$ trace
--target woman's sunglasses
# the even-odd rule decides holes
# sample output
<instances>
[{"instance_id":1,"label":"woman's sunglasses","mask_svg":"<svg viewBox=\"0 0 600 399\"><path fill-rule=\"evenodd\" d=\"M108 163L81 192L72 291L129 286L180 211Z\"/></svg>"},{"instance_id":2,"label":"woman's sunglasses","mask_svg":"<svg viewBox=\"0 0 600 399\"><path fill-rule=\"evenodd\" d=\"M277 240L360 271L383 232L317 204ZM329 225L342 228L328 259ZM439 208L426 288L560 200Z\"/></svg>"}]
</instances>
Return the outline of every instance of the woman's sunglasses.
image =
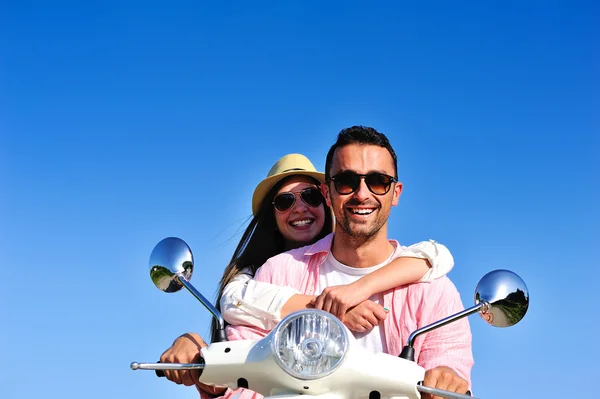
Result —
<instances>
[{"instance_id":1,"label":"woman's sunglasses","mask_svg":"<svg viewBox=\"0 0 600 399\"><path fill-rule=\"evenodd\" d=\"M319 189L313 187L302 190L300 193L284 192L280 193L274 197L273 204L275 209L280 212L285 212L292 208L295 203L296 199L296 195L299 194L303 202L310 206L314 208L320 206L324 202L324 198Z\"/></svg>"},{"instance_id":2,"label":"woman's sunglasses","mask_svg":"<svg viewBox=\"0 0 600 399\"><path fill-rule=\"evenodd\" d=\"M330 177L328 182L333 181L335 189L339 194L346 195L354 193L359 187L362 178L371 192L376 195L383 195L388 193L393 182L397 182L397 179L389 175L378 172L371 172L367 174L360 174L350 171L345 171L337 174L337 175Z\"/></svg>"}]
</instances>

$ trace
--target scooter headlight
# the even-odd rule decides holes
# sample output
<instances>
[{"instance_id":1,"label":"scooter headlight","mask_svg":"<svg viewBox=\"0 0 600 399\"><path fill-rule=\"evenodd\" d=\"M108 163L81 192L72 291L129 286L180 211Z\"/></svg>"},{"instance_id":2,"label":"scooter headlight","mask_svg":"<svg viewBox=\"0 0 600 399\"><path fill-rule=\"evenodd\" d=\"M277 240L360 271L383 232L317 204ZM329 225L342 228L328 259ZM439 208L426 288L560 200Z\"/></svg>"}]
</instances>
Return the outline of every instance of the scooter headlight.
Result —
<instances>
[{"instance_id":1,"label":"scooter headlight","mask_svg":"<svg viewBox=\"0 0 600 399\"><path fill-rule=\"evenodd\" d=\"M304 380L318 379L328 375L340 367L347 351L349 340L346 328L339 320L329 313L319 310L310 309L293 313L282 320L273 331L272 347L275 358L280 367L292 376Z\"/></svg>"}]
</instances>

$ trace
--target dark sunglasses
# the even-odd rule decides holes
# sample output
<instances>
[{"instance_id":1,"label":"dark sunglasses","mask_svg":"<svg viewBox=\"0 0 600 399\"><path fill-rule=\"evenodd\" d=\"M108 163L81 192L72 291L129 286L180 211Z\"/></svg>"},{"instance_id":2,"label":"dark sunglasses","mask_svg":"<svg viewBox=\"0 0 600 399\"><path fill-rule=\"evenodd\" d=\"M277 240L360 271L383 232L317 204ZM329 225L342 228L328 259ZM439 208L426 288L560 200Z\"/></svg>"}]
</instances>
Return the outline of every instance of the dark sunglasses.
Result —
<instances>
[{"instance_id":1,"label":"dark sunglasses","mask_svg":"<svg viewBox=\"0 0 600 399\"><path fill-rule=\"evenodd\" d=\"M296 198L297 193L287 192L282 192L275 196L272 203L277 211L281 212L285 212L289 210L295 204ZM311 207L317 207L324 202L324 198L320 190L316 188L312 187L313 188L307 188L298 193L301 197L302 201Z\"/></svg>"},{"instance_id":2,"label":"dark sunglasses","mask_svg":"<svg viewBox=\"0 0 600 399\"><path fill-rule=\"evenodd\" d=\"M328 182L333 181L335 189L339 194L346 195L353 193L359 188L361 180L363 178L369 191L376 195L383 195L388 193L393 182L397 182L397 179L384 173L376 172L371 172L367 174L360 174L350 171L339 172L336 176L329 177Z\"/></svg>"}]
</instances>

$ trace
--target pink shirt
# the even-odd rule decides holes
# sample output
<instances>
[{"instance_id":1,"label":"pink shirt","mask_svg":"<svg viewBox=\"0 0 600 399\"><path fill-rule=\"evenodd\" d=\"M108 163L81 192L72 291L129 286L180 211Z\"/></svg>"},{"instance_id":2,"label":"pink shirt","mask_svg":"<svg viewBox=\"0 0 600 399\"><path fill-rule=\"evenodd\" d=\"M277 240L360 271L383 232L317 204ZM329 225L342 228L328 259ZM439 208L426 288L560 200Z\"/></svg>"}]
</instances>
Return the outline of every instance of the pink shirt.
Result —
<instances>
[{"instance_id":1,"label":"pink shirt","mask_svg":"<svg viewBox=\"0 0 600 399\"><path fill-rule=\"evenodd\" d=\"M464 309L459 294L454 285L446 276L428 283L417 283L399 287L383 293L383 306L389 309L388 317L384 321L384 335L389 354L399 355L411 332ZM441 366L447 366L453 369L471 385L470 374L474 362L471 347L471 334L468 318L463 319L419 336L414 342L415 361L426 370ZM324 262L331 248L333 233L314 244L289 251L269 259L257 272L255 276L256 280L283 286L289 286L307 295L314 295L319 276L320 265ZM254 327L244 326L228 326L228 335L230 340L245 339L257 339L265 336L269 332ZM225 398L246 399L258 399L263 397L251 391L243 389L229 390L225 393ZM396 248L394 258L402 251L397 241L389 240Z\"/></svg>"}]
</instances>

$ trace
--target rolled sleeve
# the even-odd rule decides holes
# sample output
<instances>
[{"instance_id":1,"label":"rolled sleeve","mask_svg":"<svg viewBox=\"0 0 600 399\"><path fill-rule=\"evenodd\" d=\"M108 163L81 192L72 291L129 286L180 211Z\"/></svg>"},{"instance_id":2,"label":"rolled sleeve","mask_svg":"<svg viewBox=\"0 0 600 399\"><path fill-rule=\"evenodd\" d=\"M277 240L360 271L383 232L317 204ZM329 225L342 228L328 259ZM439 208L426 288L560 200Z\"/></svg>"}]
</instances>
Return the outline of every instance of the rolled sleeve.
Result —
<instances>
[{"instance_id":1,"label":"rolled sleeve","mask_svg":"<svg viewBox=\"0 0 600 399\"><path fill-rule=\"evenodd\" d=\"M401 257L409 257L428 260L430 265L429 269L419 281L420 282L430 282L444 276L450 272L454 265L453 257L447 247L433 240L425 241L404 248L398 256Z\"/></svg>"},{"instance_id":2,"label":"rolled sleeve","mask_svg":"<svg viewBox=\"0 0 600 399\"><path fill-rule=\"evenodd\" d=\"M222 295L220 303L223 317L227 323L234 325L248 325L257 327L266 330L272 329L281 319L281 311L286 302L294 295L300 293L296 290L287 286L279 286L264 282L256 281L246 271L237 275L225 288Z\"/></svg>"}]
</instances>

